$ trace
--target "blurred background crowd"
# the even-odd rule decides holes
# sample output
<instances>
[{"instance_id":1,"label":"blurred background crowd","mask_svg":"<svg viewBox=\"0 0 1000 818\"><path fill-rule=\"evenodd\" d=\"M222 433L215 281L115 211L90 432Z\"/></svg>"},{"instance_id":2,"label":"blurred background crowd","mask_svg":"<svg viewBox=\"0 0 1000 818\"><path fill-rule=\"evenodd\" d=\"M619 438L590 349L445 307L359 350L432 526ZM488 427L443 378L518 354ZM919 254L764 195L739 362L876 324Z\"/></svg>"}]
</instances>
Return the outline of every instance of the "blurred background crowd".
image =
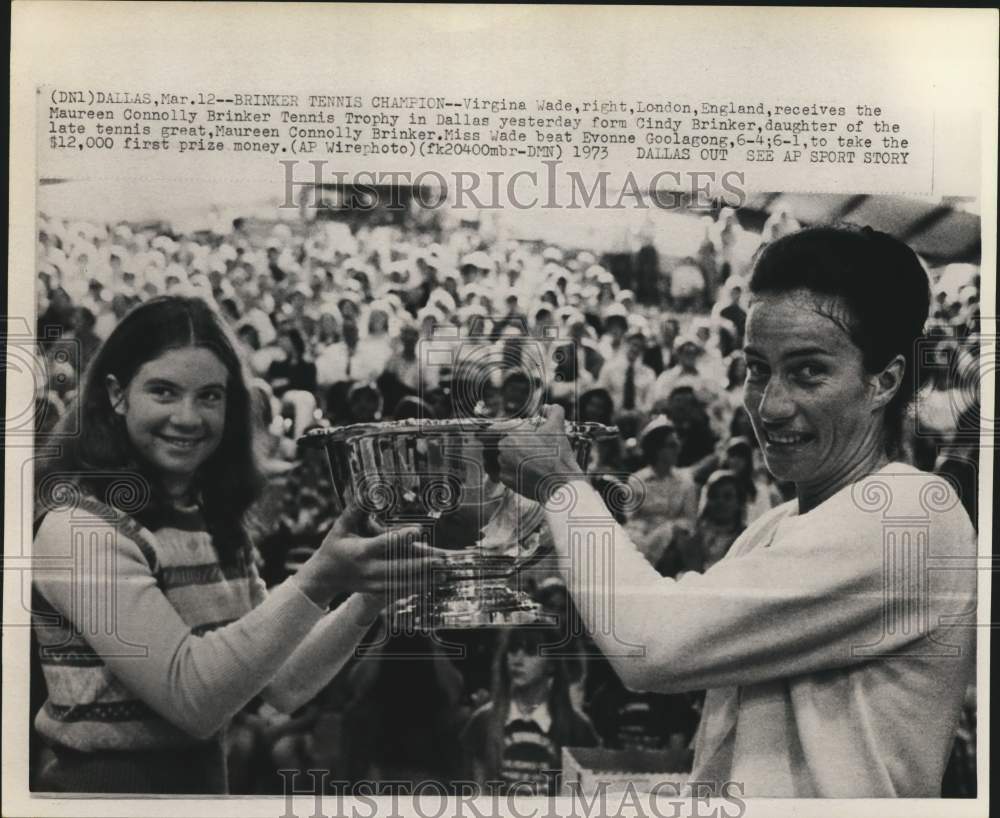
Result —
<instances>
[{"instance_id":1,"label":"blurred background crowd","mask_svg":"<svg viewBox=\"0 0 1000 818\"><path fill-rule=\"evenodd\" d=\"M233 218L206 229L178 231L171 223L74 221L41 214L38 223L37 333L48 376L36 395L37 433L44 434L69 407L82 370L119 319L136 303L163 293L198 294L216 305L240 342L264 426L269 489L257 512L260 571L269 585L281 582L319 543L336 516L325 456L298 451L296 439L311 427L397 419L467 416L515 417L535 414L543 403L562 403L569 418L615 425L619 433L593 447L590 477L652 566L668 577L705 569L720 559L748 524L793 494L769 478L742 403L745 364L741 351L748 306L748 275L758 247L813 220L778 205L754 212L724 208L688 214L684 241L664 247L642 231L624 250L513 236L485 220L410 210L386 219L372 214L286 219ZM280 768L327 769L340 781L498 779L548 791L562 745L661 750L683 771L699 719L700 695L649 695L626 690L585 638L559 573L543 560L520 580L561 623L553 632L518 629L391 635L376 625L366 648L315 701L289 717L253 701L229 730L231 792L281 793ZM978 486L980 275L976 258L923 255L934 288L923 365L934 368L933 384L916 400L903 448L910 463L953 479L975 523ZM972 690L945 785L946 796L975 793L974 694ZM538 656L539 642L564 645L555 655Z\"/></svg>"}]
</instances>

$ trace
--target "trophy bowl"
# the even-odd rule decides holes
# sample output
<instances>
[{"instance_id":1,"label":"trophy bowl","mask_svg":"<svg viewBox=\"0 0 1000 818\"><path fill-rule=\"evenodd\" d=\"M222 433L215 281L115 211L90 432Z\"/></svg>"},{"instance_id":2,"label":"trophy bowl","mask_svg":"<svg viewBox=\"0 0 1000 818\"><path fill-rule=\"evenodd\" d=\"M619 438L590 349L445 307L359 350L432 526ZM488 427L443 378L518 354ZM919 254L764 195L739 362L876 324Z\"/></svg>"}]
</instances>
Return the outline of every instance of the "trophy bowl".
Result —
<instances>
[{"instance_id":1,"label":"trophy bowl","mask_svg":"<svg viewBox=\"0 0 1000 818\"><path fill-rule=\"evenodd\" d=\"M310 430L298 440L301 446L325 449L332 477L336 504L341 510L350 504L362 508L380 527L421 526L423 542L449 552L444 565L419 585L419 592L393 603L388 610L394 626L408 630L427 630L555 623L528 594L511 585L518 571L546 554L552 545L544 527L544 508L502 484L499 477L499 440L506 435L534 435L543 418L515 419L463 418L444 420L413 419ZM586 469L592 441L616 430L601 424L566 422L566 433L581 469ZM545 451L546 441L538 439L539 452Z\"/></svg>"}]
</instances>

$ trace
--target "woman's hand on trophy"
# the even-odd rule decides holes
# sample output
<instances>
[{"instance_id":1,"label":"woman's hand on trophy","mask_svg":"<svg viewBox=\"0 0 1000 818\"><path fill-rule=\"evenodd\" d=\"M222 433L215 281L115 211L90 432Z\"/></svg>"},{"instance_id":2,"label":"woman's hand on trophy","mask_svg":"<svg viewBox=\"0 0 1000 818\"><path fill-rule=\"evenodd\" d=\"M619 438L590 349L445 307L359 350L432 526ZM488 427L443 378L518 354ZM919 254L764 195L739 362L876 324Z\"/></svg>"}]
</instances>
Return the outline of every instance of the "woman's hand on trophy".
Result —
<instances>
[{"instance_id":1,"label":"woman's hand on trophy","mask_svg":"<svg viewBox=\"0 0 1000 818\"><path fill-rule=\"evenodd\" d=\"M543 408L544 422L532 429L523 423L518 424L501 439L499 446L500 477L502 481L520 494L544 505L552 494L568 481L582 477L584 473L577 462L570 439L566 436L564 410L560 405L550 405Z\"/></svg>"},{"instance_id":2,"label":"woman's hand on trophy","mask_svg":"<svg viewBox=\"0 0 1000 818\"><path fill-rule=\"evenodd\" d=\"M360 592L381 599L383 604L429 586L435 569L440 569L447 552L431 547L421 540L423 532L419 525L387 530L369 537L371 529L366 511L352 505L342 513L315 553L295 576L305 595L324 608L336 594L343 592Z\"/></svg>"}]
</instances>

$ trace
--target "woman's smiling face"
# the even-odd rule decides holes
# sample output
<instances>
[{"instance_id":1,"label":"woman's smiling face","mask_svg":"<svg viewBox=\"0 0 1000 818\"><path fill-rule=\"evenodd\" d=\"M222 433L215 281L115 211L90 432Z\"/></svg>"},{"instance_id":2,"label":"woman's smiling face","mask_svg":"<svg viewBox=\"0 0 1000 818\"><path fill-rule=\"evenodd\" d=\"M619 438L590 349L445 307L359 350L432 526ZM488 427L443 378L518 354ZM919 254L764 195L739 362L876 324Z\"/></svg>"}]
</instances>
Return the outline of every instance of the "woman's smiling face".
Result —
<instances>
[{"instance_id":1,"label":"woman's smiling face","mask_svg":"<svg viewBox=\"0 0 1000 818\"><path fill-rule=\"evenodd\" d=\"M886 401L877 398L876 378L864 370L862 352L846 332L847 309L839 299L802 289L781 293L766 293L756 296L748 314L745 350L748 368L744 400L769 470L778 480L795 482L801 498L803 491L825 498L853 479L861 466L882 454L883 439L882 407Z\"/></svg>"}]
</instances>

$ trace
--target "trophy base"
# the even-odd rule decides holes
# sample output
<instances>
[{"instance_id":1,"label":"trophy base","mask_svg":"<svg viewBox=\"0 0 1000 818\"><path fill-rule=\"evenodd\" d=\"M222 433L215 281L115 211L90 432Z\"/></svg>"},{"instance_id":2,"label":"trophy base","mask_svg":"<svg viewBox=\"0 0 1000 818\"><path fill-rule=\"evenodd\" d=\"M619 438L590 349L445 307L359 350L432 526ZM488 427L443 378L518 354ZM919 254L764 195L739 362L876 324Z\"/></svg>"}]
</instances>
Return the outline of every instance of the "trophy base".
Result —
<instances>
[{"instance_id":1,"label":"trophy base","mask_svg":"<svg viewBox=\"0 0 1000 818\"><path fill-rule=\"evenodd\" d=\"M463 582L437 587L430 591L400 600L390 606L388 613L394 629L423 631L490 627L535 626L557 625L558 617L547 613L524 592L512 589L502 580L480 580L473 582Z\"/></svg>"}]
</instances>

